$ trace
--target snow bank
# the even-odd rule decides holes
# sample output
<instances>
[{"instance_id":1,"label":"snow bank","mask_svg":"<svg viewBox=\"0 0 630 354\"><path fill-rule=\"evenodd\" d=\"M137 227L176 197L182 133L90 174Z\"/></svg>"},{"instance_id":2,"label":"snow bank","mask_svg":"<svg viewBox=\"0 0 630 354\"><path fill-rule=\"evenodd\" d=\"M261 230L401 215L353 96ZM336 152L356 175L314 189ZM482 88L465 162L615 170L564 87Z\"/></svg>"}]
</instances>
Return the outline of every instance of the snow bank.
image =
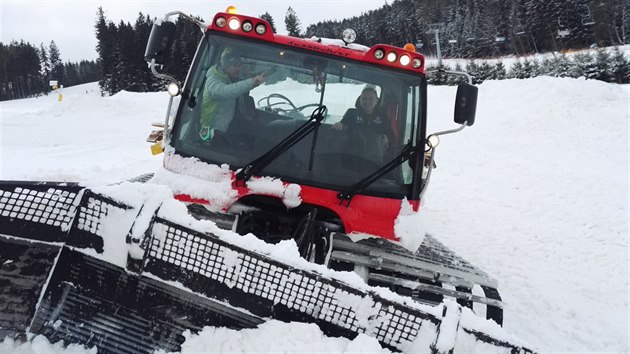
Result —
<instances>
[{"instance_id":1,"label":"snow bank","mask_svg":"<svg viewBox=\"0 0 630 354\"><path fill-rule=\"evenodd\" d=\"M6 337L0 344L0 353L25 354L37 354L60 353L67 354L71 353L82 354L97 354L97 347L87 348L81 345L71 344L66 347L62 341L52 344L50 343L47 338L41 335L36 336L31 338L27 341L16 340Z\"/></svg>"},{"instance_id":2,"label":"snow bank","mask_svg":"<svg viewBox=\"0 0 630 354\"><path fill-rule=\"evenodd\" d=\"M246 329L238 331L226 328L207 327L198 334L191 334L188 330L184 335L186 339L182 346L181 354L196 353L240 353L244 354L253 353L311 353L315 352L326 353L392 353L387 349L383 349L376 339L361 334L352 340L328 337L323 334L317 325L296 322L288 323L273 320L262 324L257 329Z\"/></svg>"},{"instance_id":3,"label":"snow bank","mask_svg":"<svg viewBox=\"0 0 630 354\"><path fill-rule=\"evenodd\" d=\"M628 122L630 115L628 88L591 80L540 77L526 80L487 81L481 84L476 124L458 134L445 136L436 154L438 168L433 173L432 183L421 208L426 230L463 257L498 279L500 292L507 305L505 312L505 330L544 352L628 352ZM167 93L123 95L105 98L84 92L65 93L62 104L52 96L1 103L0 130L0 179L13 179L82 181L93 186L119 181L162 168L162 156L151 156L145 139L153 121L162 121L168 100ZM429 87L429 132L453 128L452 117L455 88ZM351 92L338 98L339 104L354 103L356 96ZM250 337L244 337L240 347L233 351L244 351ZM319 347L316 340L308 347L316 351ZM280 254L295 246L286 244Z\"/></svg>"},{"instance_id":4,"label":"snow bank","mask_svg":"<svg viewBox=\"0 0 630 354\"><path fill-rule=\"evenodd\" d=\"M627 87L592 80L541 77L527 80L488 81L480 85L476 124L459 134L444 137L436 155L438 167L434 172L423 209L428 231L463 257L498 279L501 296L508 305L505 311L505 329L543 352L574 351L628 351L628 124L630 113ZM430 132L454 126L451 122L454 88L430 87L429 99Z\"/></svg>"}]
</instances>

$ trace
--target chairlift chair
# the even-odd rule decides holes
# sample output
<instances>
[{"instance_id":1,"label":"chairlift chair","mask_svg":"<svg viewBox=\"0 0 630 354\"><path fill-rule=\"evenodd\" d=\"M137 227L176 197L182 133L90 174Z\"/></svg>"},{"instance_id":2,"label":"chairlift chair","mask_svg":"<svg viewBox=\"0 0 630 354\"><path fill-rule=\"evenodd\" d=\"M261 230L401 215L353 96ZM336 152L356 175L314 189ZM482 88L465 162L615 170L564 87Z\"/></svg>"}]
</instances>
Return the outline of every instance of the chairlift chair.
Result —
<instances>
[{"instance_id":1,"label":"chairlift chair","mask_svg":"<svg viewBox=\"0 0 630 354\"><path fill-rule=\"evenodd\" d=\"M591 26L597 23L596 22L590 15L586 15L582 17L582 25L585 26Z\"/></svg>"},{"instance_id":2,"label":"chairlift chair","mask_svg":"<svg viewBox=\"0 0 630 354\"><path fill-rule=\"evenodd\" d=\"M582 17L582 25L585 26L591 26L595 24L596 24L596 22L593 17L590 8L591 7L587 5L585 5L586 9L586 15L585 13Z\"/></svg>"},{"instance_id":3,"label":"chairlift chair","mask_svg":"<svg viewBox=\"0 0 630 354\"><path fill-rule=\"evenodd\" d=\"M558 17L558 25L557 38L563 38L567 36L571 33L571 31L565 24L561 22L560 17Z\"/></svg>"},{"instance_id":4,"label":"chairlift chair","mask_svg":"<svg viewBox=\"0 0 630 354\"><path fill-rule=\"evenodd\" d=\"M519 22L518 22L513 31L515 35L519 36L527 34L526 33L524 26Z\"/></svg>"}]
</instances>

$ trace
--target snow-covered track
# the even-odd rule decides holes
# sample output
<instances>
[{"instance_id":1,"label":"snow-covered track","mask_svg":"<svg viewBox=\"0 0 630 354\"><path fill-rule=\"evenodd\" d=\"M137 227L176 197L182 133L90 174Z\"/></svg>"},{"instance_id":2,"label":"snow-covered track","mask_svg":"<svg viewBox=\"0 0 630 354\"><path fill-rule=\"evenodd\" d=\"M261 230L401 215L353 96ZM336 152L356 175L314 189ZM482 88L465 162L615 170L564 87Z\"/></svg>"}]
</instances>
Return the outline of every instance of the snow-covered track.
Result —
<instances>
[{"instance_id":1,"label":"snow-covered track","mask_svg":"<svg viewBox=\"0 0 630 354\"><path fill-rule=\"evenodd\" d=\"M100 193L68 184L5 182L0 187L0 223L5 234L0 240L3 245L15 243L15 239L43 240L50 245L53 266L41 267L39 276L50 280L44 285L29 330L53 339L98 346L100 352L110 353L144 352L159 348L174 350L183 342L182 332L187 329L198 330L208 325L242 328L251 327L271 318L286 321L316 322L326 334L351 338L362 332L370 335L389 348L401 351L428 351L444 353L470 348L496 352L531 352L505 335L496 324L479 318L455 302L447 302L434 307L422 305L394 294L347 282L335 272L288 263L244 246L234 233L234 239L197 231L165 216L147 205L131 206ZM128 256L125 266L113 264L105 257L109 233L125 215L136 221L147 213L152 216L143 232L131 229L125 231L129 249L140 245L142 256ZM12 328L17 334L26 330L23 321ZM59 256L53 251L63 247ZM22 256L13 254L5 257L14 258ZM12 259L1 259L4 265ZM138 240L133 235L144 235Z\"/></svg>"}]
</instances>

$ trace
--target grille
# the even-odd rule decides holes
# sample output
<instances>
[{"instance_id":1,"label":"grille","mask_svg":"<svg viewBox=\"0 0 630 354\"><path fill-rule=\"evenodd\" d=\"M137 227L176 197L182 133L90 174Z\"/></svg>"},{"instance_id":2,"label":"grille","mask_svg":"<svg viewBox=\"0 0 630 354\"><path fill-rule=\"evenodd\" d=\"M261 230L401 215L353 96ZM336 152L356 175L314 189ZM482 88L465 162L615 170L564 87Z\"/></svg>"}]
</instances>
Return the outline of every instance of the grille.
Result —
<instances>
[{"instance_id":1,"label":"grille","mask_svg":"<svg viewBox=\"0 0 630 354\"><path fill-rule=\"evenodd\" d=\"M234 305L243 306L256 315L277 318L280 312L284 320L307 319L317 322L324 331L361 333L373 335L381 342L395 348L400 348L417 337L421 326L436 326L439 320L428 313L383 299L374 293L360 291L337 281L323 277L315 272L296 269L267 257L222 241L218 237L186 229L167 220L158 218L154 224L153 235L145 262L145 270L164 278L179 281L186 286L211 296L219 295ZM255 295L260 301L248 303L238 302L245 295ZM204 280L198 279L194 276L201 276Z\"/></svg>"},{"instance_id":2,"label":"grille","mask_svg":"<svg viewBox=\"0 0 630 354\"><path fill-rule=\"evenodd\" d=\"M43 183L12 181L0 182L0 222L3 234L45 241L63 241L72 222L76 209L77 199L82 189L76 185L61 183Z\"/></svg>"}]
</instances>

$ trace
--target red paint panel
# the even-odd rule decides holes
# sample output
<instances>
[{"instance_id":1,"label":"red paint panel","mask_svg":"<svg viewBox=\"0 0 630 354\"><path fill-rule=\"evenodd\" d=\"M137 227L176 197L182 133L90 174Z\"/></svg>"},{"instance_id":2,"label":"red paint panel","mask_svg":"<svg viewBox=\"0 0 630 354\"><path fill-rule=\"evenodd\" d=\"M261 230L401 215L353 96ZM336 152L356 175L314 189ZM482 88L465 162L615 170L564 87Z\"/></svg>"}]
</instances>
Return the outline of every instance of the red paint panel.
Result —
<instances>
[{"instance_id":1,"label":"red paint panel","mask_svg":"<svg viewBox=\"0 0 630 354\"><path fill-rule=\"evenodd\" d=\"M398 199L374 197L375 196L356 195L352 200L349 206L342 205L337 197L337 191L308 186L301 186L301 193L302 203L328 208L337 214L342 221L346 233L363 233L377 236L397 241L394 231L394 223L400 212L402 201ZM191 196L181 194L174 197L183 202L210 205L210 201L189 197ZM255 194L246 187L232 185L238 193L238 199ZM419 201L410 201L413 210L417 211L419 207ZM275 194L269 197L279 198ZM286 186L290 183L282 183Z\"/></svg>"}]
</instances>

